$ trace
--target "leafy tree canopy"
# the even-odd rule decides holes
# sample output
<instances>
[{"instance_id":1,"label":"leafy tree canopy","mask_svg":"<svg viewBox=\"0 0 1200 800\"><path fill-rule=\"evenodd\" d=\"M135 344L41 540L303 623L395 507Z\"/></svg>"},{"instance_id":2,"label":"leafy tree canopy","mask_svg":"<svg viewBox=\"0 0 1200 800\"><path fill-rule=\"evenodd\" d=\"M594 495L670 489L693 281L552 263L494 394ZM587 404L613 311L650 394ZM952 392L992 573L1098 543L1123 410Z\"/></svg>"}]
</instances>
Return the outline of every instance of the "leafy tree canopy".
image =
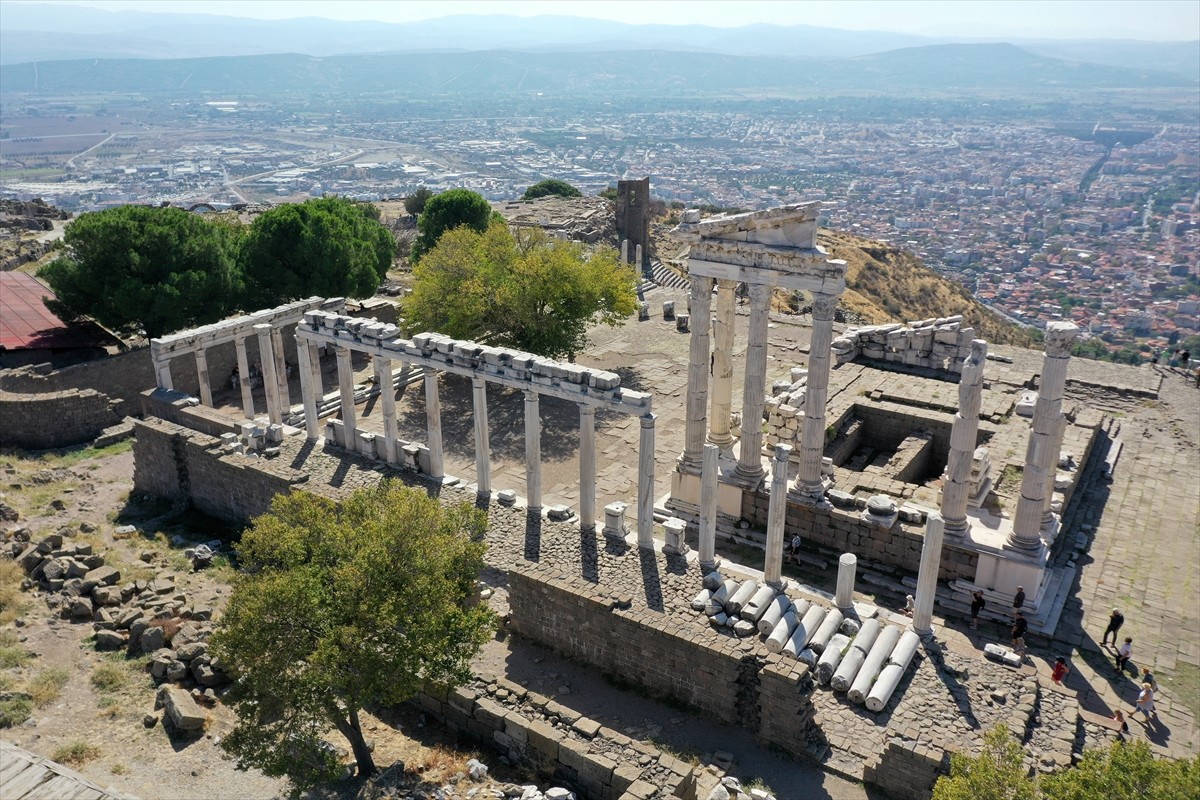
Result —
<instances>
[{"instance_id":1,"label":"leafy tree canopy","mask_svg":"<svg viewBox=\"0 0 1200 800\"><path fill-rule=\"evenodd\" d=\"M329 197L276 207L256 218L241 249L240 262L246 285L244 307L250 309L266 308L291 300L317 295L328 297L367 297L374 293L392 264L396 248L392 235L379 221L379 211L373 206L336 197Z\"/></svg>"},{"instance_id":2,"label":"leafy tree canopy","mask_svg":"<svg viewBox=\"0 0 1200 800\"><path fill-rule=\"evenodd\" d=\"M143 329L150 338L221 319L235 308L240 286L235 254L242 227L219 218L203 217L178 208L129 205L81 215L68 226L63 237L67 252L40 271L59 299L48 304L53 312L68 320L87 315L123 334Z\"/></svg>"},{"instance_id":3,"label":"leafy tree canopy","mask_svg":"<svg viewBox=\"0 0 1200 800\"><path fill-rule=\"evenodd\" d=\"M1156 759L1146 743L1114 741L1106 748L1086 749L1078 766L1040 777L1030 776L1021 747L1003 724L985 734L983 752L977 757L952 755L950 775L939 778L934 788L933 800L1123 800L1189 800L1200 796L1200 757L1177 760Z\"/></svg>"},{"instance_id":4,"label":"leafy tree canopy","mask_svg":"<svg viewBox=\"0 0 1200 800\"><path fill-rule=\"evenodd\" d=\"M521 199L530 200L550 195L565 197L581 197L582 193L575 187L564 181L557 179L548 179L532 185L524 193Z\"/></svg>"},{"instance_id":5,"label":"leafy tree canopy","mask_svg":"<svg viewBox=\"0 0 1200 800\"><path fill-rule=\"evenodd\" d=\"M446 233L416 267L414 290L405 303L405 317L410 333L431 330L467 340L488 336L496 344L555 358L571 357L585 346L589 327L595 324L619 325L636 310L636 276L632 268L621 264L611 247L589 252L577 243L548 240L540 230L523 229L516 239L503 224L492 224L483 234L464 227Z\"/></svg>"},{"instance_id":6,"label":"leafy tree canopy","mask_svg":"<svg viewBox=\"0 0 1200 800\"><path fill-rule=\"evenodd\" d=\"M470 660L485 640L494 620L486 606L470 604L483 556L484 513L465 504L449 509L423 492L387 480L377 487L357 491L339 505L304 492L274 498L271 512L255 519L236 549L245 570L235 581L233 593L212 641L213 651L236 680L228 696L239 719L236 728L221 744L244 767L254 766L273 776L287 775L301 790L337 775L336 759L320 737L332 726L349 741L362 777L377 771L360 725L359 712L366 704L392 705L412 697L427 683L456 685L468 679Z\"/></svg>"},{"instance_id":7,"label":"leafy tree canopy","mask_svg":"<svg viewBox=\"0 0 1200 800\"><path fill-rule=\"evenodd\" d=\"M404 207L407 213L411 215L418 215L422 213L429 199L434 196L434 192L424 185L416 190L404 200Z\"/></svg>"},{"instance_id":8,"label":"leafy tree canopy","mask_svg":"<svg viewBox=\"0 0 1200 800\"><path fill-rule=\"evenodd\" d=\"M429 198L418 220L418 235L412 249L411 259L415 264L436 245L445 232L464 226L481 233L486 230L492 217L491 207L483 196L475 192L461 188L446 191Z\"/></svg>"},{"instance_id":9,"label":"leafy tree canopy","mask_svg":"<svg viewBox=\"0 0 1200 800\"><path fill-rule=\"evenodd\" d=\"M1001 723L985 734L983 752L977 757L952 754L950 775L939 778L935 785L932 800L1039 800L1040 796L1036 782L1029 778L1021 746L1010 734L1006 726Z\"/></svg>"}]
</instances>

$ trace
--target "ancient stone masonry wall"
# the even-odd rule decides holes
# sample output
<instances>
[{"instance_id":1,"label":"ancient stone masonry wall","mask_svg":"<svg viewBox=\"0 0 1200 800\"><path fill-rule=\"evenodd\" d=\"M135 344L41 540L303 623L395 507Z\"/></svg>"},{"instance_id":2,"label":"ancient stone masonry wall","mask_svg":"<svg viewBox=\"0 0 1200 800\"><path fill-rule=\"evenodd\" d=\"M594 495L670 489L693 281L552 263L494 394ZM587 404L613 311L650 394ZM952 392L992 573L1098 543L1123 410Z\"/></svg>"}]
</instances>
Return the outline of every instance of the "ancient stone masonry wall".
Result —
<instances>
[{"instance_id":1,"label":"ancient stone masonry wall","mask_svg":"<svg viewBox=\"0 0 1200 800\"><path fill-rule=\"evenodd\" d=\"M895 566L915 574L919 570L921 551L924 542L923 521L909 526L899 519L888 531L864 521L861 510L840 508L816 509L809 505L788 502L786 516L786 530L799 532L803 540L840 553L849 552L866 561ZM979 555L947 544L943 546L939 578L945 581L954 579L973 580ZM756 527L766 528L770 494L761 492L743 493L743 517Z\"/></svg>"},{"instance_id":2,"label":"ancient stone masonry wall","mask_svg":"<svg viewBox=\"0 0 1200 800\"><path fill-rule=\"evenodd\" d=\"M35 395L17 394L0 391L0 446L39 449L63 447L91 441L105 429L120 422L122 415L118 410L120 404L101 392L88 389L81 391L62 391Z\"/></svg>"},{"instance_id":3,"label":"ancient stone masonry wall","mask_svg":"<svg viewBox=\"0 0 1200 800\"><path fill-rule=\"evenodd\" d=\"M872 756L864 766L864 780L885 789L892 800L925 800L929 798L938 777L949 772L949 753L942 748L896 737L889 741L881 754Z\"/></svg>"},{"instance_id":4,"label":"ancient stone masonry wall","mask_svg":"<svg viewBox=\"0 0 1200 800\"><path fill-rule=\"evenodd\" d=\"M571 657L577 658L656 693L668 695L726 723L736 724L799 755L805 753L814 714L811 699L812 681L803 663L757 650L751 643L733 637L698 636L695 629L657 611L628 608L622 600L601 594L593 583L566 581L552 568L522 563L509 572L509 598L515 630Z\"/></svg>"},{"instance_id":5,"label":"ancient stone masonry wall","mask_svg":"<svg viewBox=\"0 0 1200 800\"><path fill-rule=\"evenodd\" d=\"M188 501L198 509L215 517L239 523L268 511L275 494L289 493L295 485L305 482L307 477L282 463L263 459L248 459L242 455L222 453L223 442L219 439L164 420L151 419L135 422L135 464L134 483L135 491Z\"/></svg>"},{"instance_id":6,"label":"ancient stone masonry wall","mask_svg":"<svg viewBox=\"0 0 1200 800\"><path fill-rule=\"evenodd\" d=\"M645 688L675 698L725 722L736 725L755 711L738 703L738 688L741 677L743 652L737 639L720 640L719 644L693 640L692 631L682 629L660 612L620 608L620 602L600 593L596 584L577 584L562 579L554 569L522 564L509 572L511 617L516 631L550 647Z\"/></svg>"},{"instance_id":7,"label":"ancient stone masonry wall","mask_svg":"<svg viewBox=\"0 0 1200 800\"><path fill-rule=\"evenodd\" d=\"M956 374L961 373L963 360L970 355L971 342L975 337L975 329L962 326L962 315L955 316L911 322L907 326L896 323L849 330L832 342L833 353L838 364L849 362L861 356L868 359L928 369L941 370Z\"/></svg>"},{"instance_id":8,"label":"ancient stone masonry wall","mask_svg":"<svg viewBox=\"0 0 1200 800\"><path fill-rule=\"evenodd\" d=\"M505 679L488 682L478 678L466 685L449 691L430 690L418 697L415 704L442 722L536 773L570 785L583 800L661 800L691 796L694 783L694 767L645 743L635 741L540 694Z\"/></svg>"}]
</instances>

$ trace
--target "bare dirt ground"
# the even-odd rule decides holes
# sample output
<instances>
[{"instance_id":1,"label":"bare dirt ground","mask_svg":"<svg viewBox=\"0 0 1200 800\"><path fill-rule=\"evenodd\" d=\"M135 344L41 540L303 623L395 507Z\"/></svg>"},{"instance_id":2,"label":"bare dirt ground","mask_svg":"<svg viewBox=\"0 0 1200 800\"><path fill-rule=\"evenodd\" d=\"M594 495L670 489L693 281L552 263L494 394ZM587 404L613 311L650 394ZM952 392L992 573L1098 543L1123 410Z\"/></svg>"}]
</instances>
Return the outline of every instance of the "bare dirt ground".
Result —
<instances>
[{"instance_id":1,"label":"bare dirt ground","mask_svg":"<svg viewBox=\"0 0 1200 800\"><path fill-rule=\"evenodd\" d=\"M154 713L155 690L143 657L127 658L124 653L98 653L91 644L92 624L65 621L49 608L39 591L19 591L20 572L4 571L0 607L0 692L32 692L37 704L28 720L0 731L2 737L34 753L64 761L99 784L142 798L250 800L286 796L290 784L254 771L239 771L217 745L235 724L232 713L219 703L209 709L210 721L203 735L193 739L172 738L159 721L147 729L143 718ZM39 455L0 454L0 498L21 516L5 527L29 527L33 539L55 531L72 531L72 540L89 542L123 573L121 581L170 573L193 603L220 607L229 593L230 566L220 561L211 569L194 574L182 553L183 544L171 545L171 536L195 543L232 533L217 522L193 515L179 515L160 503L131 495L133 460L128 442L101 451L81 450ZM365 716L364 723L380 769L402 760L429 790L448 783L475 756L493 766L496 757L461 747L444 731L427 726L416 711L398 709ZM354 797L362 782L350 779L319 794L331 797ZM134 523L140 531L129 537L114 535L117 526ZM525 775L495 771L494 776L522 783Z\"/></svg>"}]
</instances>

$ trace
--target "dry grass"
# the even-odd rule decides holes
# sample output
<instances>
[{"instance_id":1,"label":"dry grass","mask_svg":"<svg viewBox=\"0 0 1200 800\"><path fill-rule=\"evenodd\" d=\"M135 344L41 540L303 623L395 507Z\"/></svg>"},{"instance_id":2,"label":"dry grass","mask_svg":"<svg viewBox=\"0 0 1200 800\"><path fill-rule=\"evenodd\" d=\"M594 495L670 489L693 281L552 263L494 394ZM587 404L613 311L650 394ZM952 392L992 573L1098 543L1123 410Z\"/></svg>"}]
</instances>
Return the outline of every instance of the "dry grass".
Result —
<instances>
[{"instance_id":1,"label":"dry grass","mask_svg":"<svg viewBox=\"0 0 1200 800\"><path fill-rule=\"evenodd\" d=\"M407 765L408 769L421 776L423 780L439 784L445 783L457 773L463 771L467 760L471 758L473 754L464 754L444 745L436 744L423 751L417 761Z\"/></svg>"},{"instance_id":2,"label":"dry grass","mask_svg":"<svg viewBox=\"0 0 1200 800\"><path fill-rule=\"evenodd\" d=\"M97 690L104 693L115 692L123 688L128 684L129 674L125 666L119 663L111 661L105 661L94 668L90 677L90 683Z\"/></svg>"},{"instance_id":3,"label":"dry grass","mask_svg":"<svg viewBox=\"0 0 1200 800\"><path fill-rule=\"evenodd\" d=\"M0 625L8 624L19 617L26 611L28 604L25 596L19 587L24 576L18 562L4 558L0 563Z\"/></svg>"},{"instance_id":4,"label":"dry grass","mask_svg":"<svg viewBox=\"0 0 1200 800\"><path fill-rule=\"evenodd\" d=\"M102 754L99 747L86 742L78 741L58 748L52 754L52 760L68 766L81 766L97 758Z\"/></svg>"},{"instance_id":5,"label":"dry grass","mask_svg":"<svg viewBox=\"0 0 1200 800\"><path fill-rule=\"evenodd\" d=\"M65 669L57 668L48 668L28 681L26 689L31 696L36 707L44 707L58 698L69 679L69 674Z\"/></svg>"},{"instance_id":6,"label":"dry grass","mask_svg":"<svg viewBox=\"0 0 1200 800\"><path fill-rule=\"evenodd\" d=\"M0 669L9 669L20 667L32 658L30 652L23 646L11 632L5 631L0 631Z\"/></svg>"}]
</instances>

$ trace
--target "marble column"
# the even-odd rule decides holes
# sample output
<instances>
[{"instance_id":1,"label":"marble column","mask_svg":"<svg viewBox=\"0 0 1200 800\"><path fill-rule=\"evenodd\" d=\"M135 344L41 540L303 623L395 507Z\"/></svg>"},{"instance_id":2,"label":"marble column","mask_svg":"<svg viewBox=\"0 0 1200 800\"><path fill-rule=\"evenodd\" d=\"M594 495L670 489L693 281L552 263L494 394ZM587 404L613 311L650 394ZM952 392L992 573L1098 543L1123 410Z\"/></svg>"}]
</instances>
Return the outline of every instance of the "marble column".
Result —
<instances>
[{"instance_id":1,"label":"marble column","mask_svg":"<svg viewBox=\"0 0 1200 800\"><path fill-rule=\"evenodd\" d=\"M701 566L707 571L716 567L715 544L717 513L717 504L719 468L719 449L716 445L710 444L704 447L703 461L701 478L698 542L698 557Z\"/></svg>"},{"instance_id":2,"label":"marble column","mask_svg":"<svg viewBox=\"0 0 1200 800\"><path fill-rule=\"evenodd\" d=\"M856 576L857 558L853 553L844 553L839 557L835 601L835 605L840 609L848 609L853 607L853 595Z\"/></svg>"},{"instance_id":3,"label":"marble column","mask_svg":"<svg viewBox=\"0 0 1200 800\"><path fill-rule=\"evenodd\" d=\"M166 358L155 363L156 380L158 388L166 390L173 390L173 382L170 369L170 358Z\"/></svg>"},{"instance_id":4,"label":"marble column","mask_svg":"<svg viewBox=\"0 0 1200 800\"><path fill-rule=\"evenodd\" d=\"M643 249L641 244L637 244L635 252L636 252L635 258L639 275L642 274L643 268Z\"/></svg>"},{"instance_id":5,"label":"marble column","mask_svg":"<svg viewBox=\"0 0 1200 800\"><path fill-rule=\"evenodd\" d=\"M426 407L428 450L429 448L430 477L439 481L444 477L444 464L440 406L440 396L438 386L438 371L431 367L424 367L423 371Z\"/></svg>"},{"instance_id":6,"label":"marble column","mask_svg":"<svg viewBox=\"0 0 1200 800\"><path fill-rule=\"evenodd\" d=\"M352 359L352 351L345 346L337 345L335 349L341 407L343 438L342 445L346 450L357 451L358 443L356 414L353 394L354 390Z\"/></svg>"},{"instance_id":7,"label":"marble column","mask_svg":"<svg viewBox=\"0 0 1200 800\"><path fill-rule=\"evenodd\" d=\"M639 452L638 498L638 545L642 548L653 548L655 464L655 426L656 414L646 414L640 418L641 430Z\"/></svg>"},{"instance_id":8,"label":"marble column","mask_svg":"<svg viewBox=\"0 0 1200 800\"><path fill-rule=\"evenodd\" d=\"M372 359L376 378L376 384L380 391L381 402L384 421L384 457L389 464L397 464L398 456L397 448L398 428L396 414L396 399L392 371L392 360L381 355L373 355ZM302 348L298 343L298 356Z\"/></svg>"},{"instance_id":9,"label":"marble column","mask_svg":"<svg viewBox=\"0 0 1200 800\"><path fill-rule=\"evenodd\" d=\"M472 377L474 428L476 456L476 472L477 494L482 495L489 495L491 491L490 470L490 429L488 416L486 380L479 377Z\"/></svg>"},{"instance_id":10,"label":"marble column","mask_svg":"<svg viewBox=\"0 0 1200 800\"><path fill-rule=\"evenodd\" d=\"M1051 442L1054 458L1047 471L1042 521L1043 527L1051 526L1054 521L1054 514L1052 508L1052 504L1057 476L1058 461L1061 457L1062 445L1068 423L1065 415L1060 414L1054 425Z\"/></svg>"},{"instance_id":11,"label":"marble column","mask_svg":"<svg viewBox=\"0 0 1200 800\"><path fill-rule=\"evenodd\" d=\"M782 555L784 544L787 500L788 464L792 447L778 443L775 447L769 503L765 560L763 573L765 582L775 588L782 589Z\"/></svg>"},{"instance_id":12,"label":"marble column","mask_svg":"<svg viewBox=\"0 0 1200 800\"><path fill-rule=\"evenodd\" d=\"M319 356L316 348L307 341L297 338L298 367L305 418L306 437L310 440L315 440L320 437L318 404L323 393L322 381L319 365ZM244 359L244 346L238 356ZM251 413L253 409L252 403L250 407Z\"/></svg>"},{"instance_id":13,"label":"marble column","mask_svg":"<svg viewBox=\"0 0 1200 800\"><path fill-rule=\"evenodd\" d=\"M211 385L205 350L203 347L194 352L197 374L200 399L202 404L207 407L212 408L213 402Z\"/></svg>"},{"instance_id":14,"label":"marble column","mask_svg":"<svg viewBox=\"0 0 1200 800\"><path fill-rule=\"evenodd\" d=\"M581 527L589 532L594 531L596 520L596 486L595 421L596 410L595 406L580 403L579 407L580 419L580 434L579 457L580 485L579 510Z\"/></svg>"},{"instance_id":15,"label":"marble column","mask_svg":"<svg viewBox=\"0 0 1200 800\"><path fill-rule=\"evenodd\" d=\"M235 346L238 369L239 386L244 413L247 419L254 419L255 411L252 388L249 381L249 363L246 346L246 339L239 336L235 341Z\"/></svg>"},{"instance_id":16,"label":"marble column","mask_svg":"<svg viewBox=\"0 0 1200 800\"><path fill-rule=\"evenodd\" d=\"M1008 544L1016 550L1036 552L1042 547L1041 531L1048 471L1056 467L1059 455L1054 449L1054 430L1061 415L1061 407L1071 348L1078 335L1079 326L1068 322L1051 322L1045 333L1045 353L1037 400L1035 405L1021 486L1021 491Z\"/></svg>"},{"instance_id":17,"label":"marble column","mask_svg":"<svg viewBox=\"0 0 1200 800\"><path fill-rule=\"evenodd\" d=\"M620 260L623 266L629 264L629 239L622 239L620 247Z\"/></svg>"},{"instance_id":18,"label":"marble column","mask_svg":"<svg viewBox=\"0 0 1200 800\"><path fill-rule=\"evenodd\" d=\"M272 350L278 384L278 394L282 414L289 414L291 406L289 385L282 330L277 328L272 331Z\"/></svg>"},{"instance_id":19,"label":"marble column","mask_svg":"<svg viewBox=\"0 0 1200 800\"><path fill-rule=\"evenodd\" d=\"M830 367L833 317L838 301L838 296L816 293L813 297L812 327L802 429L800 463L796 489L803 498L811 502L818 502L824 498L825 486L822 476L822 464L825 445L826 425L826 408Z\"/></svg>"},{"instance_id":20,"label":"marble column","mask_svg":"<svg viewBox=\"0 0 1200 800\"><path fill-rule=\"evenodd\" d=\"M680 469L694 474L700 470L706 431L710 360L710 329L712 278L700 276L691 276L690 304L692 319L689 359L684 449L680 461Z\"/></svg>"},{"instance_id":21,"label":"marble column","mask_svg":"<svg viewBox=\"0 0 1200 800\"><path fill-rule=\"evenodd\" d=\"M750 316L743 391L742 432L738 464L735 471L738 477L747 482L753 482L764 474L761 455L762 441L762 418L765 401L768 340L769 310L772 287L768 284L751 284L749 288L750 300Z\"/></svg>"},{"instance_id":22,"label":"marble column","mask_svg":"<svg viewBox=\"0 0 1200 800\"><path fill-rule=\"evenodd\" d=\"M721 449L729 449L734 441L731 431L731 415L733 376L732 352L734 344L735 308L735 297L736 281L718 280L717 285L717 295L716 312L712 322L713 336L712 374L713 382L711 394L710 425L708 441Z\"/></svg>"},{"instance_id":23,"label":"marble column","mask_svg":"<svg viewBox=\"0 0 1200 800\"><path fill-rule=\"evenodd\" d=\"M972 341L970 355L964 360L958 389L959 409L954 419L951 434L945 481L942 488L941 514L946 535L956 538L964 536L968 529L967 514L973 454L976 448L987 348L987 342L977 339Z\"/></svg>"},{"instance_id":24,"label":"marble column","mask_svg":"<svg viewBox=\"0 0 1200 800\"><path fill-rule=\"evenodd\" d=\"M267 403L268 417L271 424L280 424L282 420L282 413L278 390L278 380L275 362L273 357L272 332L272 325L265 323L253 325L258 337L259 351L262 364L262 377ZM348 367L350 351L346 350L347 368L347 378L351 383L352 389L352 370ZM341 363L339 359L339 379L341 380ZM351 444L349 449L354 449L355 445Z\"/></svg>"},{"instance_id":25,"label":"marble column","mask_svg":"<svg viewBox=\"0 0 1200 800\"><path fill-rule=\"evenodd\" d=\"M918 576L913 615L913 631L923 637L932 635L932 617L943 544L944 520L938 513L932 512L928 514Z\"/></svg>"},{"instance_id":26,"label":"marble column","mask_svg":"<svg viewBox=\"0 0 1200 800\"><path fill-rule=\"evenodd\" d=\"M542 505L541 454L541 440L540 399L537 392L526 390L524 394L525 404L525 437L526 451L527 505L530 510L540 510Z\"/></svg>"}]
</instances>

